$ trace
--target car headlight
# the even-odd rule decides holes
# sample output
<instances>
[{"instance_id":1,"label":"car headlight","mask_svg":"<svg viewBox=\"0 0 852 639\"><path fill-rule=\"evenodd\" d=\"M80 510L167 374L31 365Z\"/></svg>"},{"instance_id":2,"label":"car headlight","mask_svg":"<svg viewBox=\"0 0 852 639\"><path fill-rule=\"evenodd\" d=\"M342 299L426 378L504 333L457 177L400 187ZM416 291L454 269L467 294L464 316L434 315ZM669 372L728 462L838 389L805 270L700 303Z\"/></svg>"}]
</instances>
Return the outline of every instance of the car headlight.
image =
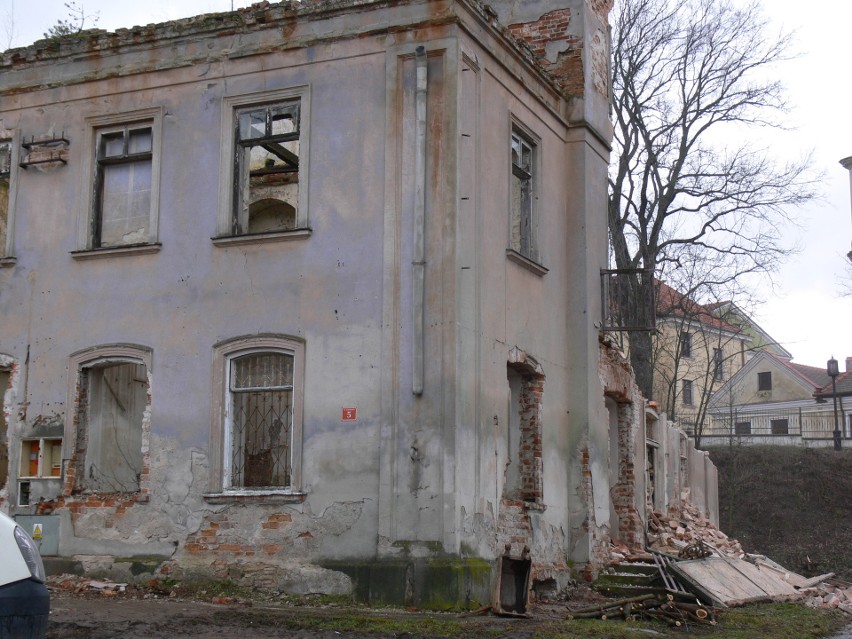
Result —
<instances>
[{"instance_id":1,"label":"car headlight","mask_svg":"<svg viewBox=\"0 0 852 639\"><path fill-rule=\"evenodd\" d=\"M46 580L44 566L37 547L33 541L21 527L17 526L14 531L14 538L25 561L30 571L32 578L42 582Z\"/></svg>"}]
</instances>

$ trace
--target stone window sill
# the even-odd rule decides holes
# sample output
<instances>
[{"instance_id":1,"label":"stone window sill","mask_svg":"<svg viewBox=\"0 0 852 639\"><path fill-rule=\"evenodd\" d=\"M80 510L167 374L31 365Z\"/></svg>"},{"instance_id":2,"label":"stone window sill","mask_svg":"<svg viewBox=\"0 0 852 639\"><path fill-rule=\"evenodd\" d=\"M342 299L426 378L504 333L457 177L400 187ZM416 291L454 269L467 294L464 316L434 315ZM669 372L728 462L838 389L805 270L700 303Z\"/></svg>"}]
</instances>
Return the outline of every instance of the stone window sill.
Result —
<instances>
[{"instance_id":1,"label":"stone window sill","mask_svg":"<svg viewBox=\"0 0 852 639\"><path fill-rule=\"evenodd\" d=\"M202 496L207 503L216 504L243 503L260 503L267 504L290 503L302 503L306 498L306 493L297 491L263 490L254 491L244 490L243 491L236 490L227 492L213 493L206 493Z\"/></svg>"},{"instance_id":2,"label":"stone window sill","mask_svg":"<svg viewBox=\"0 0 852 639\"><path fill-rule=\"evenodd\" d=\"M85 260L132 255L151 254L159 252L162 245L161 243L144 244L79 250L71 252L72 258L76 260Z\"/></svg>"},{"instance_id":3,"label":"stone window sill","mask_svg":"<svg viewBox=\"0 0 852 639\"><path fill-rule=\"evenodd\" d=\"M255 244L302 240L308 239L312 233L311 229L306 228L268 233L262 233L231 236L219 236L211 238L214 245L218 247L225 247L233 245Z\"/></svg>"},{"instance_id":4,"label":"stone window sill","mask_svg":"<svg viewBox=\"0 0 852 639\"><path fill-rule=\"evenodd\" d=\"M507 258L511 261L539 276L543 276L547 273L549 269L525 256L511 248L510 248L506 250Z\"/></svg>"}]
</instances>

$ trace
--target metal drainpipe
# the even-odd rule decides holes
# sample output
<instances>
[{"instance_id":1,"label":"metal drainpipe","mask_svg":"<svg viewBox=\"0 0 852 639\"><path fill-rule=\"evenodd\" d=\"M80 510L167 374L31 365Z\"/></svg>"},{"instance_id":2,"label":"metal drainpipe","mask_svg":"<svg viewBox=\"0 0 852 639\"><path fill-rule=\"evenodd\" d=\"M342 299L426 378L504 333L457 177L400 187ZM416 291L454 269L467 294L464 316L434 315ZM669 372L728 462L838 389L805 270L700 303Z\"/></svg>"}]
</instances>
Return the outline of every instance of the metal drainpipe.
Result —
<instances>
[{"instance_id":1,"label":"metal drainpipe","mask_svg":"<svg viewBox=\"0 0 852 639\"><path fill-rule=\"evenodd\" d=\"M418 46L415 53L416 69L416 89L415 100L416 122L415 175L414 226L413 257L413 355L412 388L414 395L422 395L424 387L424 367L425 277L425 251L426 165L426 115L428 80L426 51L424 46Z\"/></svg>"}]
</instances>

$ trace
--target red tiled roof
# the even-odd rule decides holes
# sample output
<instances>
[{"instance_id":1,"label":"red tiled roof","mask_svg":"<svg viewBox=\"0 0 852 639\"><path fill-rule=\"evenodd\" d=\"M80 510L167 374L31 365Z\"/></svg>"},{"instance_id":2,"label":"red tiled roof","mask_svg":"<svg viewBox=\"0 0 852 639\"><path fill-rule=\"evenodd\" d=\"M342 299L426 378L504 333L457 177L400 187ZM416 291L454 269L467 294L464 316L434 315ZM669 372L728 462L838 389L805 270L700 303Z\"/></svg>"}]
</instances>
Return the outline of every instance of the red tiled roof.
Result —
<instances>
[{"instance_id":1,"label":"red tiled roof","mask_svg":"<svg viewBox=\"0 0 852 639\"><path fill-rule=\"evenodd\" d=\"M702 305L662 282L656 281L657 288L656 293L656 311L658 317L678 317L697 321L712 328L726 331L732 333L740 333L741 329L737 326L727 322L716 316L711 310L719 305Z\"/></svg>"}]
</instances>

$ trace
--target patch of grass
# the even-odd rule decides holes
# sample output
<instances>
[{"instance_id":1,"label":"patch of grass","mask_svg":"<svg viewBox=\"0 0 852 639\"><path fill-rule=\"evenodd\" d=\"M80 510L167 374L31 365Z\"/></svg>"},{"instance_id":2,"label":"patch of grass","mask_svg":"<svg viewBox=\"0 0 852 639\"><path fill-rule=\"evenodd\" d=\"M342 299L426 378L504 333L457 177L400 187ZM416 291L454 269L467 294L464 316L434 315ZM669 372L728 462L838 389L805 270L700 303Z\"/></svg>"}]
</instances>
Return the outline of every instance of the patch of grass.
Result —
<instances>
[{"instance_id":1,"label":"patch of grass","mask_svg":"<svg viewBox=\"0 0 852 639\"><path fill-rule=\"evenodd\" d=\"M814 639L826 637L850 623L849 617L837 611L815 610L796 604L762 604L727 610L720 614L717 625L690 624L680 628L669 627L661 622L636 622L588 620L574 620L569 622L553 623L541 627L532 635L534 639L578 639L582 638L619 639L636 639L640 637L658 636L670 638L689 636L722 639Z\"/></svg>"},{"instance_id":2,"label":"patch of grass","mask_svg":"<svg viewBox=\"0 0 852 639\"><path fill-rule=\"evenodd\" d=\"M255 609L242 611L224 610L215 614L233 621L236 617L254 626L285 627L291 630L324 631L352 635L366 639L370 637L409 637L421 639L495 639L504 637L514 639L646 639L651 636L666 639L683 639L688 636L703 639L814 639L826 637L849 623L849 617L835 611L809 609L795 604L766 604L728 610L721 612L717 626L691 624L677 629L657 621L581 620L561 621L536 618L526 619L509 619L494 617L460 617L453 615L411 614L354 609L296 610Z\"/></svg>"}]
</instances>

